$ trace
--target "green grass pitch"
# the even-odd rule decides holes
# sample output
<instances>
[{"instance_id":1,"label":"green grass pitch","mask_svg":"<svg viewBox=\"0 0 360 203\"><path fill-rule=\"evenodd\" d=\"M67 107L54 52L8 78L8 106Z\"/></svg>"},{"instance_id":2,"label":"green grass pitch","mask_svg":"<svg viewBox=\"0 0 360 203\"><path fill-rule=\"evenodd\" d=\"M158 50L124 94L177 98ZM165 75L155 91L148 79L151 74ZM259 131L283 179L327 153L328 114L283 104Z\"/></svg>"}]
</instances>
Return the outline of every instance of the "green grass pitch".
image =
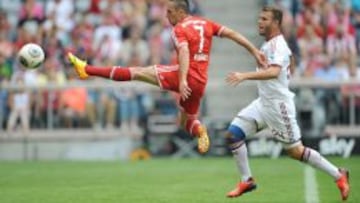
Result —
<instances>
[{"instance_id":1,"label":"green grass pitch","mask_svg":"<svg viewBox=\"0 0 360 203\"><path fill-rule=\"evenodd\" d=\"M258 184L258 189L241 197L234 199L228 199L224 196L228 190L232 189L238 179L235 164L230 156L225 158L175 159L153 159L148 161L126 162L0 162L0 203L48 203L53 202L66 203L70 202L79 203L115 202L134 203L199 203L203 202L214 203L239 202L264 203L278 203L282 202L289 203L305 202L304 183L304 165L288 158L273 159L261 158L251 158L252 169ZM333 158L329 159L337 165L345 166L350 169L352 192L347 202L360 203L360 157L353 157L349 159ZM333 180L321 172L316 172L319 198L320 202L329 203L341 202L339 193Z\"/></svg>"}]
</instances>

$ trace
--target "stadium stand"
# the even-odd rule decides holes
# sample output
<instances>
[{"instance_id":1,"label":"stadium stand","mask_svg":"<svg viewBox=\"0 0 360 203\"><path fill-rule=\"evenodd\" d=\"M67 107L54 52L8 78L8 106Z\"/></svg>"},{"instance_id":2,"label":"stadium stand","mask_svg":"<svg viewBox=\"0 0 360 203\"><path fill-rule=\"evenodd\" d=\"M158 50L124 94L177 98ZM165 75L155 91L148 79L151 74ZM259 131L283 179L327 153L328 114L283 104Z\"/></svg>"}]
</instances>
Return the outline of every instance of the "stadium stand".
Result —
<instances>
[{"instance_id":1,"label":"stadium stand","mask_svg":"<svg viewBox=\"0 0 360 203\"><path fill-rule=\"evenodd\" d=\"M156 115L162 111L175 111L168 106L155 104L163 99L163 95L146 85L137 84L121 86L98 79L87 81L77 81L63 55L69 50L96 65L118 64L123 65L140 65L172 62L173 50L170 34L171 28L164 18L165 13L164 0L124 0L120 1L112 0L1 0L0 5L0 134L2 142L21 141L21 137L36 140L47 140L47 133L61 140L71 140L70 132L75 132L74 140L83 138L89 140L114 138L125 135L137 139L140 135L148 133L149 115ZM284 34L297 59L297 66L291 85L297 96L298 115L305 136L320 136L324 134L349 135L357 135L360 122L360 70L359 52L360 48L360 6L357 0L273 0L243 1L235 0L202 2L198 0L190 0L193 13L206 16L239 31L258 45L262 42L261 37L257 36L256 14L262 5L274 4L284 9ZM243 107L256 97L256 87L254 83L246 83L237 88L225 88L224 78L228 72L235 70L252 70L255 65L253 60L242 48L228 42L220 42L215 39L210 70L210 81L202 113L203 118L209 124L216 122L226 123ZM35 42L41 44L47 56L42 68L36 71L22 71L16 60L16 53L22 45L28 42ZM29 96L29 130L15 127L8 121L14 106L14 98L19 92ZM73 108L66 99L77 86L84 92L82 101Z\"/></svg>"}]
</instances>

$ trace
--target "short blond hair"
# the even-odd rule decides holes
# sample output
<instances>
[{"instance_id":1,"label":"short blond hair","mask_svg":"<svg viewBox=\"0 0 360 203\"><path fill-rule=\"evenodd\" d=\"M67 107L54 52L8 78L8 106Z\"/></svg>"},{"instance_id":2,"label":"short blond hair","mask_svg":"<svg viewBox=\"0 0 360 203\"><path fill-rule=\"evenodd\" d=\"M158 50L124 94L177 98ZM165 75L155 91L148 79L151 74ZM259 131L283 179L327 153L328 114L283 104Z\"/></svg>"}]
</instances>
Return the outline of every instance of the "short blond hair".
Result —
<instances>
[{"instance_id":1,"label":"short blond hair","mask_svg":"<svg viewBox=\"0 0 360 203\"><path fill-rule=\"evenodd\" d=\"M271 12L273 15L273 19L277 21L278 21L279 26L281 26L282 23L283 13L281 9L271 6L266 6L262 8L262 11L265 12Z\"/></svg>"}]
</instances>

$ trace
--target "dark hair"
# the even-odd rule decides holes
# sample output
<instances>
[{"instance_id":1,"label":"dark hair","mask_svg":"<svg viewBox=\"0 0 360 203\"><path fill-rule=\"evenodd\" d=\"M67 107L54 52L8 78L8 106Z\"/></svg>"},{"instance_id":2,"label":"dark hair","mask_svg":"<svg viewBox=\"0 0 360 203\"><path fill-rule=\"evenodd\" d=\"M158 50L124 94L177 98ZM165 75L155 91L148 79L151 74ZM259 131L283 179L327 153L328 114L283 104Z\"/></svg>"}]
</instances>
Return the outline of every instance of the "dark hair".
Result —
<instances>
[{"instance_id":1,"label":"dark hair","mask_svg":"<svg viewBox=\"0 0 360 203\"><path fill-rule=\"evenodd\" d=\"M170 2L174 2L177 9L178 8L182 9L187 13L191 12L190 11L189 6L189 1L187 0L170 0Z\"/></svg>"},{"instance_id":2,"label":"dark hair","mask_svg":"<svg viewBox=\"0 0 360 203\"><path fill-rule=\"evenodd\" d=\"M273 19L278 21L278 25L281 26L282 22L283 14L282 10L279 9L275 7L270 6L266 6L262 8L262 11L265 12L271 12L273 15Z\"/></svg>"}]
</instances>

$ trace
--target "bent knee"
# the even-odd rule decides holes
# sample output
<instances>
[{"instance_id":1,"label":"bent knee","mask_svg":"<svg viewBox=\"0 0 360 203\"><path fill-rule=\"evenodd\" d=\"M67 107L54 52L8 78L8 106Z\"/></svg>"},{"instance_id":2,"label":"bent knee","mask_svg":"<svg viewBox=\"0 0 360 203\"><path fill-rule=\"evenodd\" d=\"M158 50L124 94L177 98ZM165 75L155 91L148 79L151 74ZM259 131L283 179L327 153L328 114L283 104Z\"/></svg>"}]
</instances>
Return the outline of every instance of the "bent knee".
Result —
<instances>
[{"instance_id":1,"label":"bent knee","mask_svg":"<svg viewBox=\"0 0 360 203\"><path fill-rule=\"evenodd\" d=\"M142 67L144 68L138 67L134 67L130 68L132 76L133 79L146 82L152 83L156 83L157 79L155 70L153 66L150 66L146 67Z\"/></svg>"},{"instance_id":2,"label":"bent knee","mask_svg":"<svg viewBox=\"0 0 360 203\"><path fill-rule=\"evenodd\" d=\"M304 150L304 146L303 145L299 145L297 146L286 150L286 151L289 156L290 157L297 160L301 160L301 158L303 154Z\"/></svg>"},{"instance_id":3,"label":"bent knee","mask_svg":"<svg viewBox=\"0 0 360 203\"><path fill-rule=\"evenodd\" d=\"M243 144L246 136L242 129L239 127L234 125L230 125L225 135L225 138L227 143L230 148L234 148L235 147Z\"/></svg>"}]
</instances>

